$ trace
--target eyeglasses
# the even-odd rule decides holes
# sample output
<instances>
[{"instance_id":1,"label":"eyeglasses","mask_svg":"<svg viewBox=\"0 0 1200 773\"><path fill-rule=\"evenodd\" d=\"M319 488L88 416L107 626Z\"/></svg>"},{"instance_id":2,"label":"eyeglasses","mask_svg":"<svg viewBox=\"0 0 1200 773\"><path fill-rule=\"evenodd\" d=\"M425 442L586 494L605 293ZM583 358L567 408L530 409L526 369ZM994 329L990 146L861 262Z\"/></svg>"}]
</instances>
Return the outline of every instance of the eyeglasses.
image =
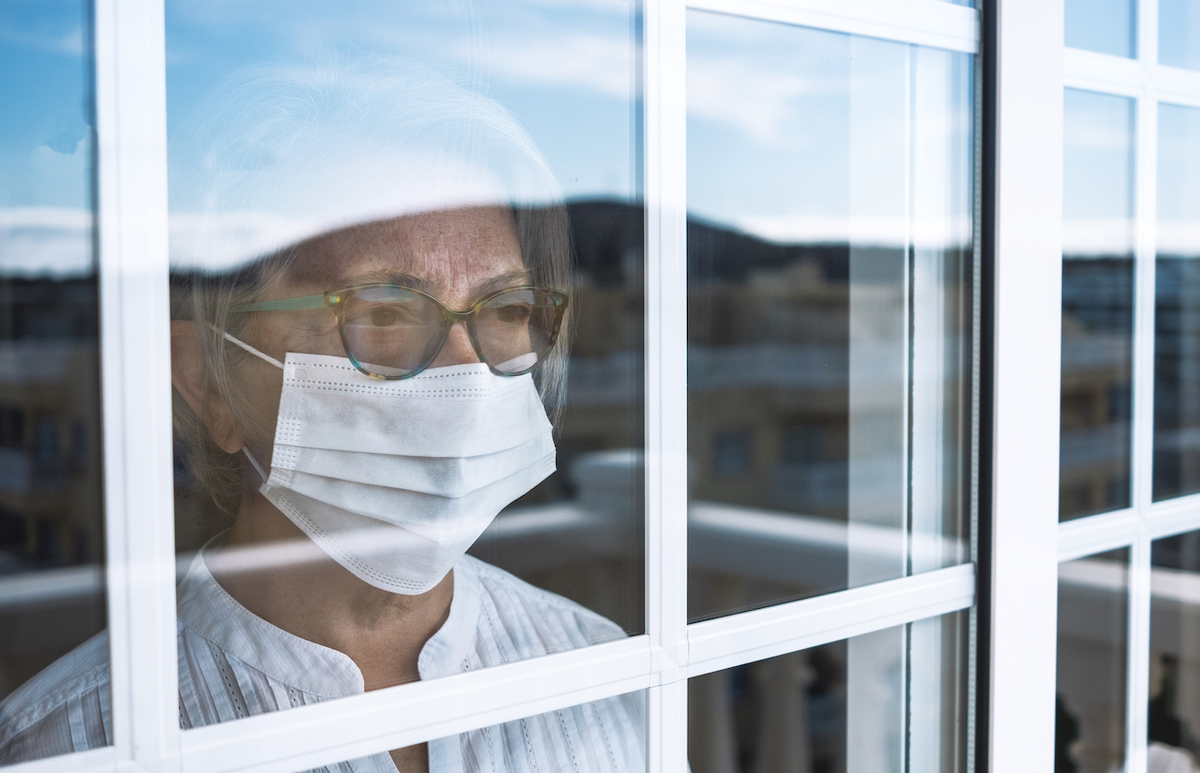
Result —
<instances>
[{"instance_id":1,"label":"eyeglasses","mask_svg":"<svg viewBox=\"0 0 1200 773\"><path fill-rule=\"evenodd\" d=\"M428 367L436 358L455 323L465 322L471 344L480 360L499 376L516 376L531 372L546 360L556 341L569 298L565 293L545 288L523 286L501 290L481 298L464 311L451 310L435 298L414 288L391 284L366 284L320 294L239 305L231 310L235 313L299 310L329 307L334 310L345 350L353 366L370 377L391 380L413 377Z\"/></svg>"}]
</instances>

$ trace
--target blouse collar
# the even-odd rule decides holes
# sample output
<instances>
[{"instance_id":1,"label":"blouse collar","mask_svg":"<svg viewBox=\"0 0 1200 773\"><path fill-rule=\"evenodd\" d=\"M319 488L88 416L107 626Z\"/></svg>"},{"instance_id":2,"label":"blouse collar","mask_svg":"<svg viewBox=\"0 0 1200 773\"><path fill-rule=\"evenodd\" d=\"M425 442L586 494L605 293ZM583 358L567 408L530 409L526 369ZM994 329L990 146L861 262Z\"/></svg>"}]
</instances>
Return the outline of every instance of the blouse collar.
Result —
<instances>
[{"instance_id":1,"label":"blouse collar","mask_svg":"<svg viewBox=\"0 0 1200 773\"><path fill-rule=\"evenodd\" d=\"M210 573L202 549L193 560L178 589L178 623L190 628L226 653L269 677L301 691L323 699L342 697L364 692L362 673L350 657L341 652L294 635L257 616L231 597ZM458 673L466 668L475 644L481 603L481 586L474 558L463 557L454 568L454 585L450 611L444 624L424 645L418 657L418 672L422 680Z\"/></svg>"}]
</instances>

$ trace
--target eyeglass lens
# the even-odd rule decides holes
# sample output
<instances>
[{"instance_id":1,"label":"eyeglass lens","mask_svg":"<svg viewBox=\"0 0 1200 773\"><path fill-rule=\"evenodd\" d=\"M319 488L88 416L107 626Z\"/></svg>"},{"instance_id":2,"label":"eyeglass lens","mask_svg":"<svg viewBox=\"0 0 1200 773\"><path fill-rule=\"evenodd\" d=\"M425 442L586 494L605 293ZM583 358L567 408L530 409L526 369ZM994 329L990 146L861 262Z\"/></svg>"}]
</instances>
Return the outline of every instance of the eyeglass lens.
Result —
<instances>
[{"instance_id":1,"label":"eyeglass lens","mask_svg":"<svg viewBox=\"0 0 1200 773\"><path fill-rule=\"evenodd\" d=\"M446 327L440 306L428 297L402 287L372 287L357 291L347 299L344 309L343 326L346 346L353 357L367 372L390 378L403 377L425 368L437 355L445 339ZM534 289L516 289L492 297L476 311L474 319L475 334L480 352L494 371L513 376L530 370L545 358L554 340L559 317L555 298L545 291Z\"/></svg>"}]
</instances>

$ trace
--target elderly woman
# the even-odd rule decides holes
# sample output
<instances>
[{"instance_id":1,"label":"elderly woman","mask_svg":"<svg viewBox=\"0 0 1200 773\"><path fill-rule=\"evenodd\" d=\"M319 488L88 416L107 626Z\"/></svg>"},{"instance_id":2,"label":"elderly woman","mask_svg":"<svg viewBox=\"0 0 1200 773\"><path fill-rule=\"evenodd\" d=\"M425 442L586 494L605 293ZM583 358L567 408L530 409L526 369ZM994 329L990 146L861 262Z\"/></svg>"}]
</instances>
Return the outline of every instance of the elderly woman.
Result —
<instances>
[{"instance_id":1,"label":"elderly woman","mask_svg":"<svg viewBox=\"0 0 1200 773\"><path fill-rule=\"evenodd\" d=\"M585 609L464 554L499 511L555 471L552 422L562 387L571 281L567 224L545 164L514 120L495 103L400 61L374 60L247 72L219 91L196 135L202 153L189 195L202 215L192 235L205 257L229 261L239 250L260 256L230 272L196 273L173 289L172 362L177 436L194 477L233 518L230 528L198 555L178 589L179 719L188 728L543 655L623 636L618 626ZM634 770L644 765L641 699L627 695L344 763L343 770ZM20 689L0 706L0 764L110 744L107 640L102 633Z\"/></svg>"}]
</instances>

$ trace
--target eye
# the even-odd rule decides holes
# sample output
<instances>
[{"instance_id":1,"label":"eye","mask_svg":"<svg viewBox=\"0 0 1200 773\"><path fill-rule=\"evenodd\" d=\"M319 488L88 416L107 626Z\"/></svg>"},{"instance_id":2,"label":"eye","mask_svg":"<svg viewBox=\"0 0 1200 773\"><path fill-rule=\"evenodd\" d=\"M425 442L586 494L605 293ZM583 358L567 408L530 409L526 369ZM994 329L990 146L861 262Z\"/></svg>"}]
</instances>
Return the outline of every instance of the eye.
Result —
<instances>
[{"instance_id":1,"label":"eye","mask_svg":"<svg viewBox=\"0 0 1200 773\"><path fill-rule=\"evenodd\" d=\"M495 311L498 320L505 323L518 323L523 322L529 319L531 315L531 307L526 304L511 304L499 307Z\"/></svg>"},{"instance_id":2,"label":"eye","mask_svg":"<svg viewBox=\"0 0 1200 773\"><path fill-rule=\"evenodd\" d=\"M399 320L400 315L394 307L386 306L381 306L370 310L367 313L370 324L377 327L388 327L396 324Z\"/></svg>"}]
</instances>

